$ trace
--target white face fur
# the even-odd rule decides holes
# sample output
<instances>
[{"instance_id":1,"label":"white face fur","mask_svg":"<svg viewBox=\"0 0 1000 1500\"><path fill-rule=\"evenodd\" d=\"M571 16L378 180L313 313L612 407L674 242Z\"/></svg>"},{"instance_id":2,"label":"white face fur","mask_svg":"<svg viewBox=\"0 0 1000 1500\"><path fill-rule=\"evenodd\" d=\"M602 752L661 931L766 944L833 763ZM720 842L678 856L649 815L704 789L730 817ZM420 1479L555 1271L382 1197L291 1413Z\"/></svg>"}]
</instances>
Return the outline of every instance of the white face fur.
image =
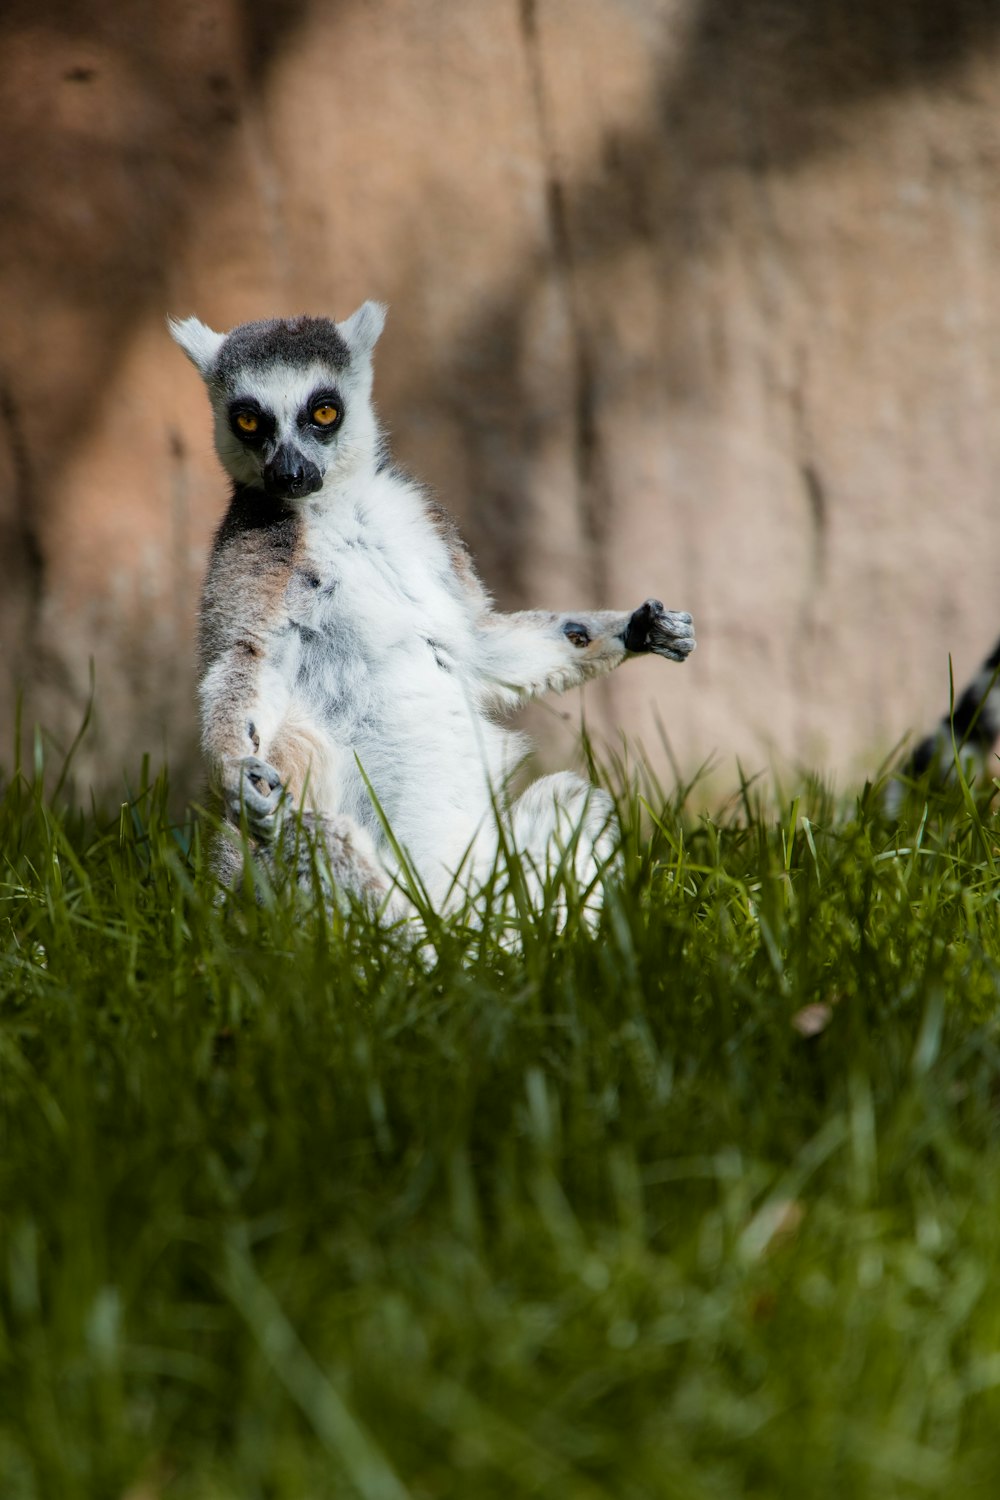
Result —
<instances>
[{"instance_id":1,"label":"white face fur","mask_svg":"<svg viewBox=\"0 0 1000 1500\"><path fill-rule=\"evenodd\" d=\"M385 308L368 301L342 324L314 317L239 325L227 334L217 333L195 318L170 322L170 332L204 378L214 412L216 449L223 465L236 484L262 489L270 498L292 505L331 491L359 467L374 459L378 445L378 429L371 403L372 351L384 324Z\"/></svg>"}]
</instances>

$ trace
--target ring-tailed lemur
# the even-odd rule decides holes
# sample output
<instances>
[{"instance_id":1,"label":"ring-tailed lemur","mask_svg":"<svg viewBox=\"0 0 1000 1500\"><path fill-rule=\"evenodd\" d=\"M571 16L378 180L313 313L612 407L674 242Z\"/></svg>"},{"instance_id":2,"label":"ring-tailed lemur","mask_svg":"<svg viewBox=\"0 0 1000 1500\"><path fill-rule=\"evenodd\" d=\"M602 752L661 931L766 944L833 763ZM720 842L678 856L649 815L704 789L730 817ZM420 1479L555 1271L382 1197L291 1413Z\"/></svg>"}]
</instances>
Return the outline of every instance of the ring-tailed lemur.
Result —
<instances>
[{"instance_id":1,"label":"ring-tailed lemur","mask_svg":"<svg viewBox=\"0 0 1000 1500\"><path fill-rule=\"evenodd\" d=\"M372 352L384 324L385 308L368 301L342 324L316 316L248 323L219 334L194 318L169 323L173 336L201 373L214 411L216 450L233 483L232 501L215 539L200 609L200 693L202 745L229 822L238 826L242 811L263 859L288 841L281 815L287 805L302 808L341 890L386 899L396 877L392 842L404 849L430 897L439 904L489 871L498 851L497 807L510 841L538 869L571 840L576 873L586 889L613 851L615 832L608 795L569 773L543 777L510 806L504 789L524 750L523 738L500 727L494 716L548 690L562 691L613 669L630 656L652 652L681 663L695 647L691 618L650 599L631 612L497 613L453 524L421 487L390 465L371 401ZM237 879L243 860L235 839L218 856L222 880ZM387 838L369 786L394 837Z\"/></svg>"},{"instance_id":2,"label":"ring-tailed lemur","mask_svg":"<svg viewBox=\"0 0 1000 1500\"><path fill-rule=\"evenodd\" d=\"M899 771L886 786L885 805L890 817L898 813L905 797L907 785L926 776L936 783L947 782L953 775L956 749L966 778L981 777L1000 735L1000 640L981 664L975 675L932 731L920 740Z\"/></svg>"}]
</instances>

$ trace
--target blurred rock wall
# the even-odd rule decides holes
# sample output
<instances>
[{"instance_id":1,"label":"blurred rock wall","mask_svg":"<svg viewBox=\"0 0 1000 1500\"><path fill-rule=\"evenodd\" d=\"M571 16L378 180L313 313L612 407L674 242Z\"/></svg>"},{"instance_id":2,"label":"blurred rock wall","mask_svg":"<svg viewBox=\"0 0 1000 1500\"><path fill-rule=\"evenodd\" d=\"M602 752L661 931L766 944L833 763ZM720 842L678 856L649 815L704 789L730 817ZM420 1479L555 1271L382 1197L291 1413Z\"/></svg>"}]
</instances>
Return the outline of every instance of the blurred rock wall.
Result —
<instances>
[{"instance_id":1,"label":"blurred rock wall","mask_svg":"<svg viewBox=\"0 0 1000 1500\"><path fill-rule=\"evenodd\" d=\"M200 382L166 335L164 316L196 313L214 326L299 310L344 316L368 295L390 302L390 322L377 354L376 393L399 459L433 486L458 519L502 605L631 606L652 593L696 615L700 649L684 669L643 661L586 691L590 728L640 738L658 759L658 720L685 769L714 752L729 783L735 755L753 769L775 756L854 775L947 702L949 651L960 678L1000 633L1000 421L1000 7L987 0L453 0L181 0L155 8L135 0L8 1L0 15L0 118L7 143L0 192L0 617L7 668L0 705L0 745L11 745L15 690L60 743L72 739L96 676L95 721L78 756L78 779L112 792L145 751L169 758L182 786L196 787L192 653L194 613L207 548L226 501ZM565 699L533 713L552 757L564 754L581 706Z\"/></svg>"}]
</instances>

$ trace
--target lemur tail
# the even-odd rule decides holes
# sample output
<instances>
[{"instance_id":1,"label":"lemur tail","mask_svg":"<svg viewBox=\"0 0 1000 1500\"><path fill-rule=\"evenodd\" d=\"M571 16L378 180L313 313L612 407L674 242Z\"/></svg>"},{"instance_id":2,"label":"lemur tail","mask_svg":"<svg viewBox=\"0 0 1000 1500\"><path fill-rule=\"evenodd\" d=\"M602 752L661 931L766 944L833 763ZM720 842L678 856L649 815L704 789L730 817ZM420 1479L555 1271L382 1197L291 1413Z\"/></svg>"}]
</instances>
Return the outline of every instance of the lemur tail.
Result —
<instances>
[{"instance_id":1,"label":"lemur tail","mask_svg":"<svg viewBox=\"0 0 1000 1500\"><path fill-rule=\"evenodd\" d=\"M886 805L892 815L897 811L904 795L906 783L929 775L935 784L945 784L954 771L954 749L956 745L966 774L979 775L986 766L1000 732L1000 642L999 640L955 702L953 710L944 714L934 729L918 743L887 788Z\"/></svg>"}]
</instances>

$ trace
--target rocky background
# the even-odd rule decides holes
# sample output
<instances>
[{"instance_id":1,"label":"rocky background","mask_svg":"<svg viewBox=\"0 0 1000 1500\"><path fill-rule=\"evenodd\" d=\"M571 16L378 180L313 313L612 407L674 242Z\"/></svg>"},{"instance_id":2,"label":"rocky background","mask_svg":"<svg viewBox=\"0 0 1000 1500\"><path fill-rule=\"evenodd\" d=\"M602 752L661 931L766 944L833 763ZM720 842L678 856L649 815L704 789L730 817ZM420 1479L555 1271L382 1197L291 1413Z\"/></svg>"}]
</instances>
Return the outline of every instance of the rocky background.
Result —
<instances>
[{"instance_id":1,"label":"rocky background","mask_svg":"<svg viewBox=\"0 0 1000 1500\"><path fill-rule=\"evenodd\" d=\"M872 769L897 739L947 703L949 652L961 678L1000 632L1000 273L1000 7L992 0L290 0L62 0L6 0L0 16L0 573L5 672L0 699L0 761L12 758L15 694L61 745L73 738L95 683L94 720L76 759L78 781L113 796L147 750L188 791L197 786L192 657L194 613L207 547L226 500L200 382L165 333L164 316L196 313L214 326L299 310L344 316L369 295L392 305L377 361L377 395L398 455L453 509L502 605L633 605L652 592L695 615L700 649L685 668L643 662L586 691L587 722L613 742L623 730L661 760L659 720L686 770L714 752L724 782L775 757L849 776ZM535 712L551 756L563 755L581 704L565 700Z\"/></svg>"}]
</instances>

